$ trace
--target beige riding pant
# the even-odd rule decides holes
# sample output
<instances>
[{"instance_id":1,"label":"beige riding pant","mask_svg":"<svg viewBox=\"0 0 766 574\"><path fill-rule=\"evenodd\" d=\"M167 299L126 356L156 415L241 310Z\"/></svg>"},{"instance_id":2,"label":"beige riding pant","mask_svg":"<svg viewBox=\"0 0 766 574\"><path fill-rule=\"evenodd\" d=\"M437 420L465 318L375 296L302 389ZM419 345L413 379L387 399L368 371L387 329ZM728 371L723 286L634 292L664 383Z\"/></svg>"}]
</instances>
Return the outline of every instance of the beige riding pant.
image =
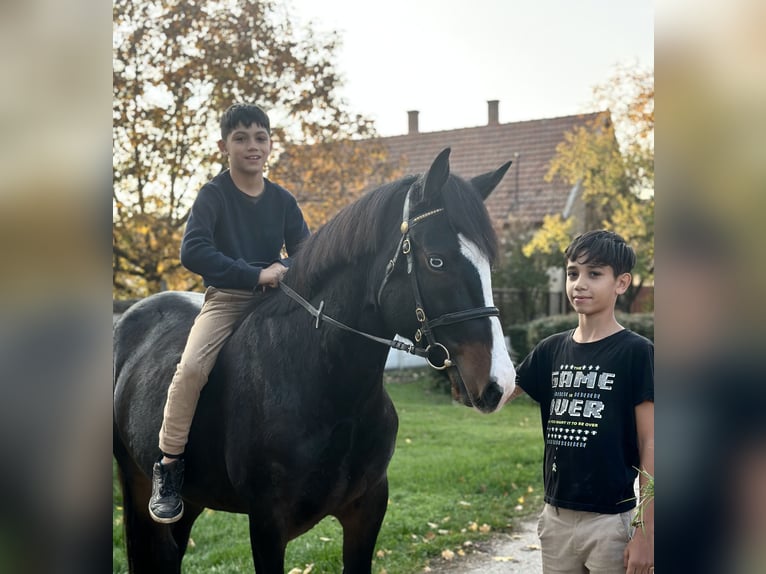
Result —
<instances>
[{"instance_id":1,"label":"beige riding pant","mask_svg":"<svg viewBox=\"0 0 766 574\"><path fill-rule=\"evenodd\" d=\"M558 508L546 503L538 521L538 533L541 543L543 574L625 574L623 558L625 549L635 529L631 526L633 510L627 511L620 514L604 514Z\"/></svg>"},{"instance_id":2,"label":"beige riding pant","mask_svg":"<svg viewBox=\"0 0 766 574\"><path fill-rule=\"evenodd\" d=\"M179 455L184 452L198 399L223 345L248 306L253 302L254 296L250 291L223 289L208 287L205 293L203 305L190 331L186 345L168 390L164 413L163 423L159 433L159 448L164 454Z\"/></svg>"}]
</instances>

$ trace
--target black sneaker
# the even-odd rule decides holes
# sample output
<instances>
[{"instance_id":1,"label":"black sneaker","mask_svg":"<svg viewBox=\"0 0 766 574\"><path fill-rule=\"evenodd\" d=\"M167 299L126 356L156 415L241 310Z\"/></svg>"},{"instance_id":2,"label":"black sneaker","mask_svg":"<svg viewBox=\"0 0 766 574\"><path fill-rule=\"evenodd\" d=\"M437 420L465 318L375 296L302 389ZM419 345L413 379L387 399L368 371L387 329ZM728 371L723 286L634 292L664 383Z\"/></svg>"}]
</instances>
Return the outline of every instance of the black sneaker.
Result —
<instances>
[{"instance_id":1,"label":"black sneaker","mask_svg":"<svg viewBox=\"0 0 766 574\"><path fill-rule=\"evenodd\" d=\"M153 465L152 486L152 493L149 503L149 512L154 521L165 524L173 523L179 520L183 514L183 502L180 495L183 479L184 464L182 459L178 459L174 462L165 466L159 461Z\"/></svg>"}]
</instances>

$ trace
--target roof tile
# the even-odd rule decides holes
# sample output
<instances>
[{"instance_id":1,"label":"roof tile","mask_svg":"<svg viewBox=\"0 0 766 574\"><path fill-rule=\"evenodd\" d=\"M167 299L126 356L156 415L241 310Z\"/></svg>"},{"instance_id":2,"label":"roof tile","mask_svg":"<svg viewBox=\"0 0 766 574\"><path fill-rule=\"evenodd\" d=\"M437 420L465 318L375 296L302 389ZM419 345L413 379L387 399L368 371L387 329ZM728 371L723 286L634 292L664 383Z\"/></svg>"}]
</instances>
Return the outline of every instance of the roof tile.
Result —
<instances>
[{"instance_id":1,"label":"roof tile","mask_svg":"<svg viewBox=\"0 0 766 574\"><path fill-rule=\"evenodd\" d=\"M379 138L388 147L390 158L402 158L402 167L406 173L424 172L439 152L446 147L451 147L450 163L452 171L467 178L496 169L508 160L513 160L513 164L506 175L485 203L493 220L499 227L512 215L525 220L541 222L544 215L563 211L571 186L561 181L545 182L550 161L555 155L557 145L564 140L564 134L576 127L583 126L597 118L599 113L585 114L441 131L410 134Z\"/></svg>"}]
</instances>

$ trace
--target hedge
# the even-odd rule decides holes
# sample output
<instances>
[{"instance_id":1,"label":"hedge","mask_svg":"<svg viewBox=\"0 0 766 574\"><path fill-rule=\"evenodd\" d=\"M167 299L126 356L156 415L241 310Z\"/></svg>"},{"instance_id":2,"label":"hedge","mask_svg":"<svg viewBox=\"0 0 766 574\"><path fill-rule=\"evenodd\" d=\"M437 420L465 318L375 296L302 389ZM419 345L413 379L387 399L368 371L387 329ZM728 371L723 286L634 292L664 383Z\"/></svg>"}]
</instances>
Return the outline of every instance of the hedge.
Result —
<instances>
[{"instance_id":1,"label":"hedge","mask_svg":"<svg viewBox=\"0 0 766 574\"><path fill-rule=\"evenodd\" d=\"M510 338L512 358L518 363L527 355L538 342L552 334L572 329L578 325L578 315L574 313L559 315L553 315L537 319L524 324L507 326L504 333ZM637 313L629 314L617 312L616 316L617 320L622 326L654 341L654 313Z\"/></svg>"}]
</instances>

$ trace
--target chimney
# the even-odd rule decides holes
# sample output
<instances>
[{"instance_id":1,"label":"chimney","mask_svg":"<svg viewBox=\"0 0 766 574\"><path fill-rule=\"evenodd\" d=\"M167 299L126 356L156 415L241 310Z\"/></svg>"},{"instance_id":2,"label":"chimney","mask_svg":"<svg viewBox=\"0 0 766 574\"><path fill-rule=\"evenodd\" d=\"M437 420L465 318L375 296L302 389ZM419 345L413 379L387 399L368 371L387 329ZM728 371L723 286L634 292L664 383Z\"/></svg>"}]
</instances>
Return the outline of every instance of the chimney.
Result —
<instances>
[{"instance_id":1,"label":"chimney","mask_svg":"<svg viewBox=\"0 0 766 574\"><path fill-rule=\"evenodd\" d=\"M408 134L416 134L419 132L418 121L418 117L419 113L417 110L407 111L408 117Z\"/></svg>"},{"instance_id":2,"label":"chimney","mask_svg":"<svg viewBox=\"0 0 766 574\"><path fill-rule=\"evenodd\" d=\"M499 100L487 100L488 106L488 125L499 125Z\"/></svg>"}]
</instances>

